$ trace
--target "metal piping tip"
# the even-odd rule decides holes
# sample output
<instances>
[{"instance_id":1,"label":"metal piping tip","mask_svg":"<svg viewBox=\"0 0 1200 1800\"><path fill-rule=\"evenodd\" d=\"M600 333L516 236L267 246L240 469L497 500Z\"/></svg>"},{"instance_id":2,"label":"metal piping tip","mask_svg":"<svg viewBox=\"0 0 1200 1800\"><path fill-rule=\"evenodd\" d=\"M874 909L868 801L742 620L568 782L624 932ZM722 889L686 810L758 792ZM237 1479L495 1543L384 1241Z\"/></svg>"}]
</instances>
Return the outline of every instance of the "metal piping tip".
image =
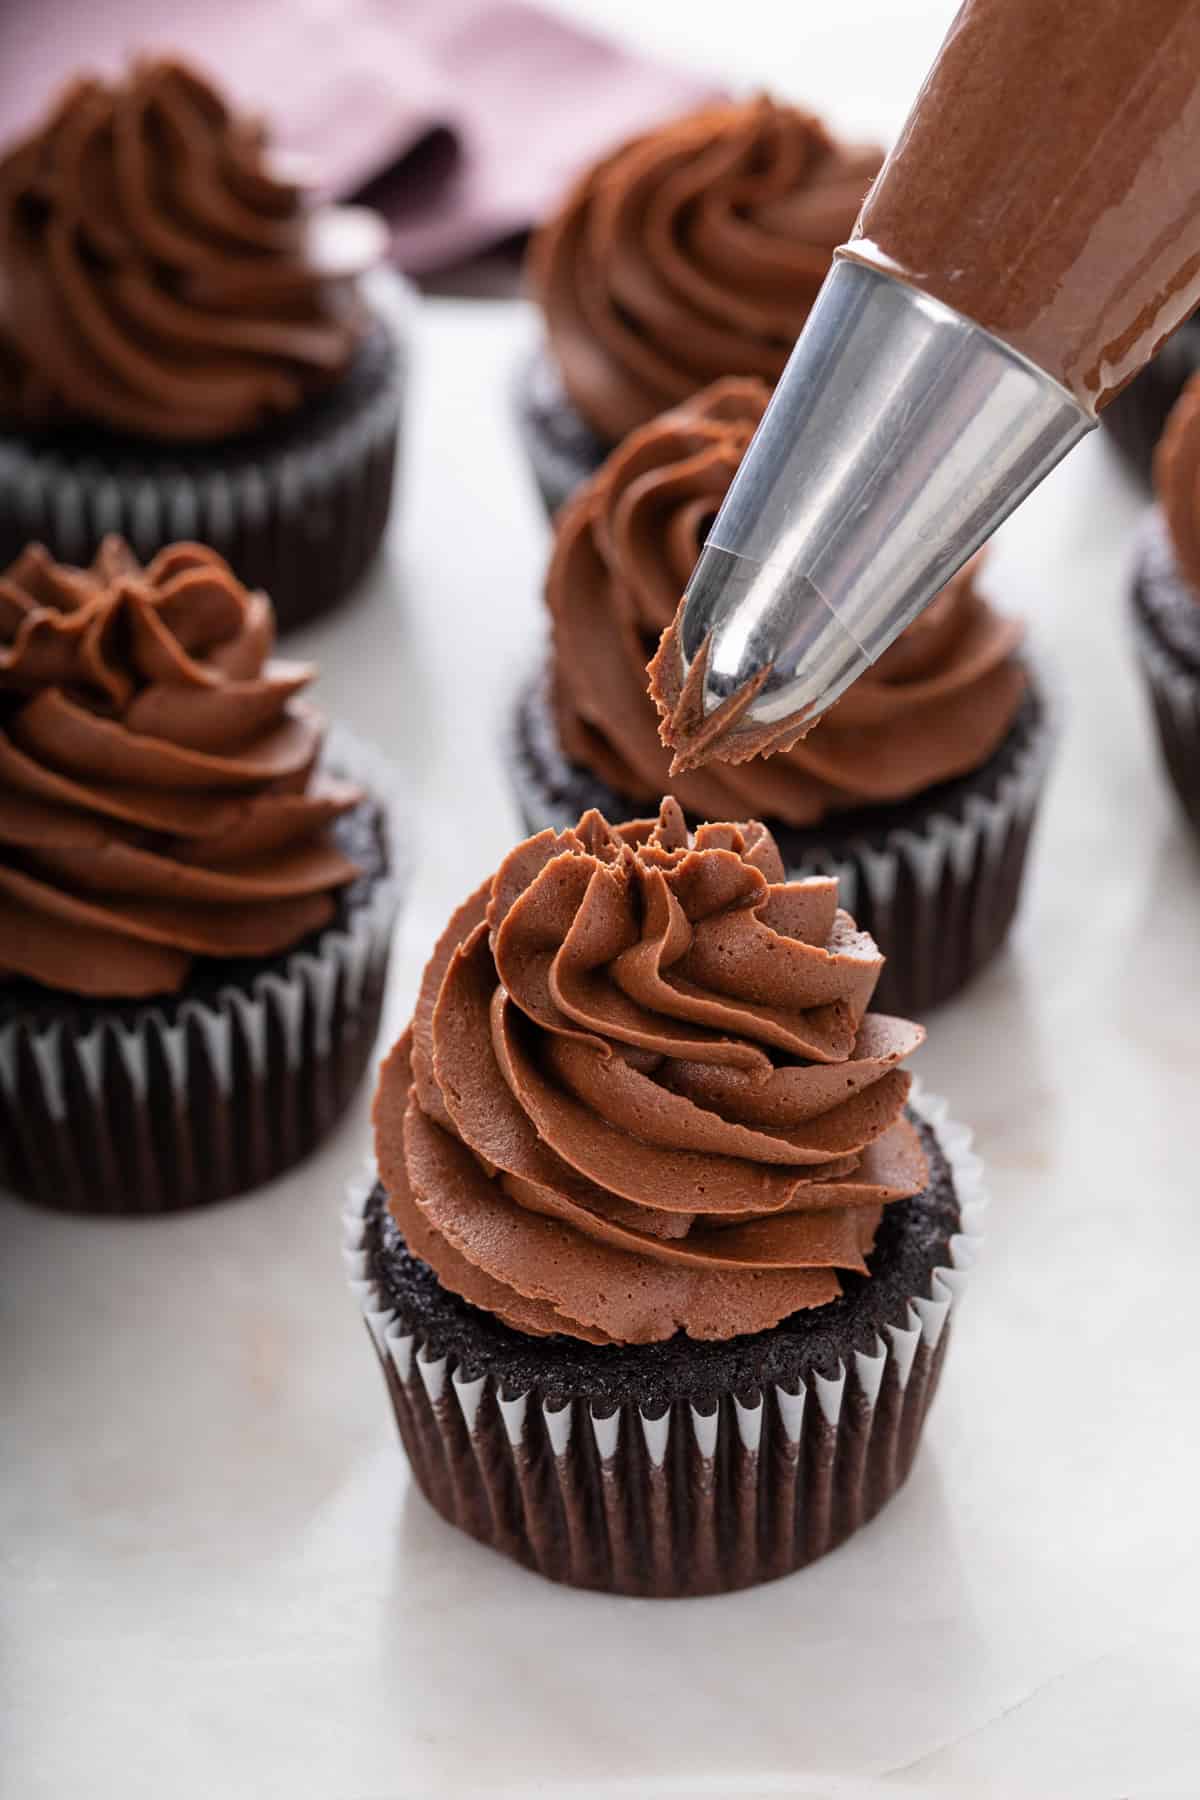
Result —
<instances>
[{"instance_id":1,"label":"metal piping tip","mask_svg":"<svg viewBox=\"0 0 1200 1800\"><path fill-rule=\"evenodd\" d=\"M885 650L962 564L1096 422L1052 377L962 315L874 268L840 256L831 271L718 515L672 625L650 670L664 740L675 752L674 773L714 758L734 762L791 746Z\"/></svg>"}]
</instances>

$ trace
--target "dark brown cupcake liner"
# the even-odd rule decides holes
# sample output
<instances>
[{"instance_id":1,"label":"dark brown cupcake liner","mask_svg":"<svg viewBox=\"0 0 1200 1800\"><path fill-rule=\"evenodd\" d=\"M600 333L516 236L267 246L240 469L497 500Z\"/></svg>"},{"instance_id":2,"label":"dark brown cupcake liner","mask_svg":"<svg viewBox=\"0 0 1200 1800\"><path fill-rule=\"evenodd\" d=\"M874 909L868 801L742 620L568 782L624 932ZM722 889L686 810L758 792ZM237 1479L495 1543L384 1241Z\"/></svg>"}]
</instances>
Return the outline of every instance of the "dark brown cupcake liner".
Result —
<instances>
[{"instance_id":1,"label":"dark brown cupcake liner","mask_svg":"<svg viewBox=\"0 0 1200 1800\"><path fill-rule=\"evenodd\" d=\"M604 442L576 410L567 395L547 345L542 344L518 366L513 390L513 402L518 432L547 515L551 519L578 488L600 468L615 446Z\"/></svg>"},{"instance_id":2,"label":"dark brown cupcake liner","mask_svg":"<svg viewBox=\"0 0 1200 1800\"><path fill-rule=\"evenodd\" d=\"M924 797L872 811L869 826L850 825L848 815L802 831L768 819L790 879L823 874L838 877L840 903L871 936L887 958L872 1004L880 1011L921 1016L955 996L998 951L1010 931L1017 907L1031 838L1056 735L1056 705L1040 658L1033 676L1032 697L1003 745L984 768ZM586 805L596 805L612 821L639 816L646 808L617 796L565 762L558 744L539 743L530 757L521 737L529 728L528 708L544 705L539 687L522 696L508 759L522 817L529 832L572 825ZM558 793L542 780L537 758L556 757L565 778Z\"/></svg>"},{"instance_id":3,"label":"dark brown cupcake liner","mask_svg":"<svg viewBox=\"0 0 1200 1800\"><path fill-rule=\"evenodd\" d=\"M345 1216L345 1261L387 1384L401 1439L422 1493L448 1522L548 1578L581 1587L659 1598L727 1591L789 1574L834 1548L877 1513L908 1476L947 1348L950 1316L978 1250L985 1197L982 1168L966 1129L947 1120L945 1103L913 1091L914 1110L932 1125L950 1168L961 1208L961 1230L950 1242L950 1264L933 1270L928 1292L911 1295L903 1324L886 1326L873 1347L796 1386L716 1393L704 1407L678 1398L651 1412L632 1402L599 1408L582 1395L554 1409L536 1389L508 1394L493 1374L466 1375L450 1353L429 1354L418 1327L390 1307L369 1274L364 1218L374 1183L373 1170L352 1192Z\"/></svg>"},{"instance_id":4,"label":"dark brown cupcake liner","mask_svg":"<svg viewBox=\"0 0 1200 1800\"><path fill-rule=\"evenodd\" d=\"M1200 671L1174 652L1154 628L1140 602L1139 590L1135 585L1132 614L1135 653L1149 699L1163 764L1191 828L1200 836ZM1164 566L1173 567L1173 555L1159 520L1152 520L1149 532L1143 534L1143 577L1161 581Z\"/></svg>"},{"instance_id":5,"label":"dark brown cupcake liner","mask_svg":"<svg viewBox=\"0 0 1200 1800\"><path fill-rule=\"evenodd\" d=\"M233 1197L280 1175L314 1149L346 1106L365 1072L379 1027L393 925L403 885L398 822L386 810L396 777L387 764L342 730L331 733L325 760L333 771L363 783L379 806L388 837L388 868L374 877L362 902L348 909L344 921L263 972L175 1005L100 1009L81 1030L65 995L63 1018L17 1016L0 1025L0 1182L47 1208L82 1213L162 1213Z\"/></svg>"},{"instance_id":6,"label":"dark brown cupcake liner","mask_svg":"<svg viewBox=\"0 0 1200 1800\"><path fill-rule=\"evenodd\" d=\"M887 960L872 1002L877 1011L922 1015L951 999L993 958L1008 937L1017 909L1029 847L1055 740L1053 714L1040 681L1036 711L1011 741L992 774L973 787L968 777L951 805L913 806L911 823L831 839L830 849L810 849L789 873L837 875L840 902L884 952Z\"/></svg>"},{"instance_id":7,"label":"dark brown cupcake liner","mask_svg":"<svg viewBox=\"0 0 1200 1800\"><path fill-rule=\"evenodd\" d=\"M199 540L223 555L243 583L270 595L281 632L334 607L360 580L380 547L392 503L397 446L406 382L407 352L403 334L408 292L396 277L380 288L374 327L352 367L333 389L307 403L294 417L229 445L189 447L146 445L92 431L40 439L0 431L0 568L9 565L29 542L43 542L57 561L86 565L107 533L123 535L144 563L173 541Z\"/></svg>"}]
</instances>

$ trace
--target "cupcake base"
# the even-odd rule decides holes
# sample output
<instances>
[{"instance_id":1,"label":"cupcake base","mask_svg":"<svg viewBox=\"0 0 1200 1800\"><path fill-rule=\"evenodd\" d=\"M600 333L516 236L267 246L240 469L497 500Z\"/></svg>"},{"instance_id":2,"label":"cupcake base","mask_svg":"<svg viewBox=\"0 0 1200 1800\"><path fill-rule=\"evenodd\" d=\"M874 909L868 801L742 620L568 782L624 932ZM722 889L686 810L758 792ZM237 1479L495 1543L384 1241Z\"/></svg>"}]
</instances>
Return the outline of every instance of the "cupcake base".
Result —
<instances>
[{"instance_id":1,"label":"cupcake base","mask_svg":"<svg viewBox=\"0 0 1200 1800\"><path fill-rule=\"evenodd\" d=\"M1163 517L1157 510L1147 523L1138 547L1132 601L1135 649L1150 700L1164 765L1191 827L1200 837L1200 599L1181 576Z\"/></svg>"},{"instance_id":2,"label":"cupcake base","mask_svg":"<svg viewBox=\"0 0 1200 1800\"><path fill-rule=\"evenodd\" d=\"M843 1297L765 1332L719 1344L677 1337L657 1345L597 1349L566 1337L539 1339L515 1332L446 1291L404 1245L379 1184L365 1183L347 1213L347 1262L387 1384L401 1438L420 1488L447 1521L539 1573L574 1586L657 1598L734 1590L791 1573L835 1547L879 1511L908 1475L945 1355L950 1309L974 1254L982 1193L980 1169L963 1128L947 1123L942 1104L917 1097L914 1105L932 1171L924 1193L886 1209L867 1277L845 1276Z\"/></svg>"},{"instance_id":3,"label":"cupcake base","mask_svg":"<svg viewBox=\"0 0 1200 1800\"><path fill-rule=\"evenodd\" d=\"M1003 744L980 769L914 799L831 818L818 827L796 828L766 817L790 877L833 873L839 878L840 902L875 940L887 959L872 1004L881 1011L919 1017L956 995L997 952L1012 926L1052 742L1048 703L1040 685L1034 684ZM521 695L509 748L510 771L526 831L570 826L591 806L614 823L645 816L647 803L619 795L564 757L544 675Z\"/></svg>"},{"instance_id":4,"label":"cupcake base","mask_svg":"<svg viewBox=\"0 0 1200 1800\"><path fill-rule=\"evenodd\" d=\"M587 478L597 471L613 448L598 436L571 404L549 351L543 344L518 370L514 398L518 428L543 503L550 519Z\"/></svg>"},{"instance_id":5,"label":"cupcake base","mask_svg":"<svg viewBox=\"0 0 1200 1800\"><path fill-rule=\"evenodd\" d=\"M335 607L359 581L379 549L390 511L406 371L406 351L397 330L380 314L350 369L335 385L284 421L228 444L197 446L146 443L80 426L44 439L0 431L0 569L14 560L29 542L42 542L57 561L87 565L106 534L121 534L144 563L171 542L199 540L222 554L243 584L269 593L281 632Z\"/></svg>"},{"instance_id":6,"label":"cupcake base","mask_svg":"<svg viewBox=\"0 0 1200 1800\"><path fill-rule=\"evenodd\" d=\"M162 1213L229 1198L276 1178L312 1151L338 1118L364 1075L378 1032L393 923L401 887L393 830L382 800L387 771L345 733L330 733L327 766L373 790L367 800L331 828L340 846L364 871L339 897L335 921L286 953L257 961L199 959L184 990L152 1002L74 998L25 980L0 985L0 1184L47 1208L78 1213Z\"/></svg>"},{"instance_id":7,"label":"cupcake base","mask_svg":"<svg viewBox=\"0 0 1200 1800\"><path fill-rule=\"evenodd\" d=\"M1170 411L1190 378L1200 369L1200 316L1185 323L1170 337L1158 354L1100 414L1100 421L1131 471L1149 488L1152 482L1153 456Z\"/></svg>"}]
</instances>

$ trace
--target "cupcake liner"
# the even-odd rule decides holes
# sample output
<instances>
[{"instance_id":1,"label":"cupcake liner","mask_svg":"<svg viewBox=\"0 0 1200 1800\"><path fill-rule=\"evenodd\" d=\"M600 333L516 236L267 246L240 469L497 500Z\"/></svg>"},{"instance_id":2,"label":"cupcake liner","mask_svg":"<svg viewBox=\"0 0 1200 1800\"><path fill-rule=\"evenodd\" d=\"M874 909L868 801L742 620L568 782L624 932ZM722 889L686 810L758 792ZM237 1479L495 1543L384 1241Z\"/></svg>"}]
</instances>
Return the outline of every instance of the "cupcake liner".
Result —
<instances>
[{"instance_id":1,"label":"cupcake liner","mask_svg":"<svg viewBox=\"0 0 1200 1800\"><path fill-rule=\"evenodd\" d=\"M949 1000L997 953L1009 933L1017 907L1029 846L1056 735L1055 716L1039 669L1036 711L1006 750L993 778L972 789L969 777L950 804L913 802L910 823L844 836L831 830L829 847L812 846L793 860L785 832L780 846L791 875L832 874L838 877L840 903L875 940L887 958L872 1004L880 1011L922 1015Z\"/></svg>"},{"instance_id":2,"label":"cupcake liner","mask_svg":"<svg viewBox=\"0 0 1200 1800\"><path fill-rule=\"evenodd\" d=\"M552 519L562 505L603 464L613 447L599 438L570 402L547 346L542 344L518 366L512 394L518 431L548 517Z\"/></svg>"},{"instance_id":3,"label":"cupcake liner","mask_svg":"<svg viewBox=\"0 0 1200 1800\"><path fill-rule=\"evenodd\" d=\"M340 924L251 978L170 1005L116 1006L79 1030L65 995L63 1019L16 1018L0 1026L0 1182L54 1210L97 1213L159 1213L227 1198L275 1178L314 1148L343 1110L366 1070L379 1025L393 925L404 881L398 825L386 806L396 778L385 762L342 730L331 731L325 760L332 770L361 782L380 807L389 839L389 865Z\"/></svg>"},{"instance_id":4,"label":"cupcake liner","mask_svg":"<svg viewBox=\"0 0 1200 1800\"><path fill-rule=\"evenodd\" d=\"M1151 704L1164 766L1192 829L1200 836L1200 675L1172 654L1149 624L1134 597L1133 628L1135 652Z\"/></svg>"},{"instance_id":5,"label":"cupcake liner","mask_svg":"<svg viewBox=\"0 0 1200 1800\"><path fill-rule=\"evenodd\" d=\"M390 510L407 359L399 324L398 301L390 297L351 369L328 394L312 399L295 416L240 442L206 447L136 444L95 432L41 441L10 432L0 434L0 567L7 566L30 541L43 542L56 560L86 565L109 532L125 536L143 563L176 540L199 540L223 555L243 583L269 593L281 631L333 607L357 583L379 548Z\"/></svg>"},{"instance_id":6,"label":"cupcake liner","mask_svg":"<svg viewBox=\"0 0 1200 1800\"><path fill-rule=\"evenodd\" d=\"M985 1197L982 1168L966 1129L949 1121L945 1103L913 1088L912 1109L932 1126L950 1167L961 1210L961 1230L951 1241L949 1266L934 1269L926 1292L909 1297L902 1323L887 1325L872 1347L795 1386L716 1394L707 1407L677 1399L655 1412L631 1403L605 1409L580 1396L554 1409L536 1388L509 1394L491 1374L469 1375L449 1354L429 1354L420 1332L390 1307L369 1274L364 1220L375 1172L353 1188L344 1217L346 1267L387 1383L400 1435L418 1484L432 1505L452 1524L553 1580L625 1594L666 1597L729 1591L790 1573L835 1547L877 1512L908 1475L945 1354L950 1316L978 1250Z\"/></svg>"},{"instance_id":7,"label":"cupcake liner","mask_svg":"<svg viewBox=\"0 0 1200 1800\"><path fill-rule=\"evenodd\" d=\"M1032 703L985 768L947 785L932 796L871 810L868 825L850 827L847 814L803 830L767 818L790 879L831 874L838 878L840 903L871 936L887 958L872 1004L880 1011L921 1016L954 996L1002 946L1015 916L1031 836L1056 734L1054 687L1039 656L1032 674ZM527 831L571 826L588 806L595 805L612 821L642 816L647 807L617 796L563 758L540 682L522 696L507 758Z\"/></svg>"}]
</instances>

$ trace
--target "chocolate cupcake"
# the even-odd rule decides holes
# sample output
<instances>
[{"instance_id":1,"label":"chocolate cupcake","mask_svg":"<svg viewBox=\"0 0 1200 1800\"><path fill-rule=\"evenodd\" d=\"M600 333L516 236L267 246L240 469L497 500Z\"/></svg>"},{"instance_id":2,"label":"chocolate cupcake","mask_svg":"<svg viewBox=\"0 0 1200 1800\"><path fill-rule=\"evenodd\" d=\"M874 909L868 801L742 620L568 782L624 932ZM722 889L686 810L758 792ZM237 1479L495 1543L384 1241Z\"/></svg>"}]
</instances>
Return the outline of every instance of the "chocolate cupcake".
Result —
<instances>
[{"instance_id":1,"label":"chocolate cupcake","mask_svg":"<svg viewBox=\"0 0 1200 1800\"><path fill-rule=\"evenodd\" d=\"M690 839L678 806L665 801L658 819L612 829L594 812L568 833L543 832L519 846L451 921L427 967L412 1025L383 1067L375 1108L379 1178L355 1194L348 1215L348 1258L418 1485L452 1524L546 1575L579 1586L658 1596L719 1592L787 1574L833 1547L874 1514L906 1478L946 1350L948 1308L970 1256L980 1174L963 1132L913 1100L903 1062L924 1036L920 1026L867 1012L882 958L839 905L833 879L789 883L771 836L761 825L705 825Z\"/></svg>"},{"instance_id":2,"label":"chocolate cupcake","mask_svg":"<svg viewBox=\"0 0 1200 1800\"><path fill-rule=\"evenodd\" d=\"M1192 376L1200 372L1200 315L1185 322L1171 335L1155 357L1102 411L1099 418L1128 466L1147 486L1151 485L1154 454L1171 410Z\"/></svg>"},{"instance_id":3,"label":"chocolate cupcake","mask_svg":"<svg viewBox=\"0 0 1200 1800\"><path fill-rule=\"evenodd\" d=\"M315 673L309 665L270 660L273 625L268 598L245 590L216 553L192 543L169 546L144 568L120 539L107 539L89 569L60 565L36 545L0 576L0 1183L46 1206L86 1212L159 1212L226 1197L273 1178L313 1148L338 1115L365 1070L380 1012L397 887L381 764L345 733L326 734L323 717L299 695Z\"/></svg>"},{"instance_id":4,"label":"chocolate cupcake","mask_svg":"<svg viewBox=\"0 0 1200 1800\"><path fill-rule=\"evenodd\" d=\"M647 686L646 665L674 616L686 579L769 395L762 383L730 379L631 435L560 515L547 583L552 639L548 670L520 696L509 758L526 829L564 828L593 806L615 821L636 817L664 791L676 796L692 821L734 817L764 818L791 874L836 873L844 902L888 957L878 999L888 1008L921 1014L955 994L1001 945L1013 919L1049 749L1046 703L1020 652L1021 626L993 612L979 591L979 563L966 566L894 646L793 750L736 766L714 764L673 776Z\"/></svg>"},{"instance_id":5,"label":"chocolate cupcake","mask_svg":"<svg viewBox=\"0 0 1200 1800\"><path fill-rule=\"evenodd\" d=\"M1134 575L1132 601L1136 652L1149 695L1164 764L1191 827L1200 834L1200 374L1189 382L1170 417L1154 462L1158 504L1147 521L1140 540Z\"/></svg>"},{"instance_id":6,"label":"chocolate cupcake","mask_svg":"<svg viewBox=\"0 0 1200 1800\"><path fill-rule=\"evenodd\" d=\"M883 162L880 149L840 145L808 112L761 98L707 107L625 143L579 180L533 242L529 265L533 292L543 314L546 342L520 376L518 408L522 434L546 508L552 513L627 434L720 376L745 375L776 382L829 268L834 248L849 237L865 192Z\"/></svg>"},{"instance_id":7,"label":"chocolate cupcake","mask_svg":"<svg viewBox=\"0 0 1200 1800\"><path fill-rule=\"evenodd\" d=\"M361 277L386 251L385 228L365 209L318 207L269 154L261 123L234 112L198 74L175 61L138 62L123 80L79 79L57 100L44 123L0 160L0 567L40 540L58 560L86 564L107 534L122 534L145 562L175 540L200 539L226 557L242 582L269 591L282 629L334 606L361 577L380 545L391 503L405 354L394 324L363 298Z\"/></svg>"}]
</instances>

